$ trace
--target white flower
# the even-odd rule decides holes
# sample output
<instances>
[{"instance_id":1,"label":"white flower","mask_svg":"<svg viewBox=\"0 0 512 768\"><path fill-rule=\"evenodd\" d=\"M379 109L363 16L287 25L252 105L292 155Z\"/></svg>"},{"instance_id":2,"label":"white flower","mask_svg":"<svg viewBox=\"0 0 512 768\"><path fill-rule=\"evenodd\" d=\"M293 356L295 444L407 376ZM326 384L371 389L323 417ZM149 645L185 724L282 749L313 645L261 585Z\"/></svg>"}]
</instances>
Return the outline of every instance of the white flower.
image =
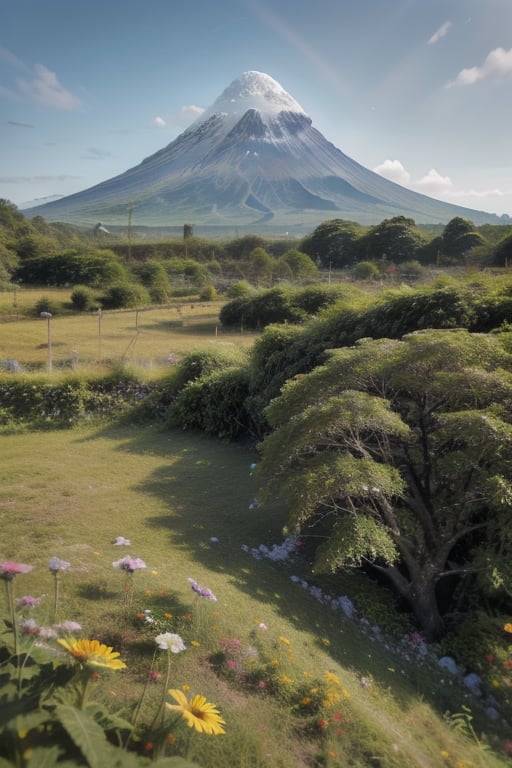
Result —
<instances>
[{"instance_id":1,"label":"white flower","mask_svg":"<svg viewBox=\"0 0 512 768\"><path fill-rule=\"evenodd\" d=\"M168 633L158 635L155 639L155 641L160 649L170 651L173 653L178 653L187 649L182 638L178 634Z\"/></svg>"},{"instance_id":2,"label":"white flower","mask_svg":"<svg viewBox=\"0 0 512 768\"><path fill-rule=\"evenodd\" d=\"M117 536L114 542L115 547L116 546L131 546L131 541L128 539L122 536Z\"/></svg>"},{"instance_id":3,"label":"white flower","mask_svg":"<svg viewBox=\"0 0 512 768\"><path fill-rule=\"evenodd\" d=\"M70 563L61 559L57 557L52 557L49 562L49 570L55 574L62 570L66 570L66 569L70 568Z\"/></svg>"}]
</instances>

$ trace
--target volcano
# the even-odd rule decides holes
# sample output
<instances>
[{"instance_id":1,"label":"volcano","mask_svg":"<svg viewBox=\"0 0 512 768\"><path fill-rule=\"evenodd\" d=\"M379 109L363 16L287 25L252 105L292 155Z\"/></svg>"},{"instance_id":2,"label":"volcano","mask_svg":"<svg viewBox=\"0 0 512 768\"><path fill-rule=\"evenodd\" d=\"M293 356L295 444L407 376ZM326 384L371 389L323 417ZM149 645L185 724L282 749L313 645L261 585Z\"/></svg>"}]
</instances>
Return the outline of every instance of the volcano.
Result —
<instances>
[{"instance_id":1,"label":"volcano","mask_svg":"<svg viewBox=\"0 0 512 768\"><path fill-rule=\"evenodd\" d=\"M248 71L232 82L203 114L171 143L124 173L78 193L25 210L28 217L40 215L49 221L59 221L93 227L99 220L107 227L126 226L128 221L146 227L182 227L186 222L198 229L224 231L234 230L308 232L324 220L339 218L370 224L401 215L413 218L418 224L447 222L456 216L468 217L476 224L501 222L498 216L446 203L409 190L386 179L357 163L332 144L316 129L300 104L271 77L261 72Z\"/></svg>"}]
</instances>

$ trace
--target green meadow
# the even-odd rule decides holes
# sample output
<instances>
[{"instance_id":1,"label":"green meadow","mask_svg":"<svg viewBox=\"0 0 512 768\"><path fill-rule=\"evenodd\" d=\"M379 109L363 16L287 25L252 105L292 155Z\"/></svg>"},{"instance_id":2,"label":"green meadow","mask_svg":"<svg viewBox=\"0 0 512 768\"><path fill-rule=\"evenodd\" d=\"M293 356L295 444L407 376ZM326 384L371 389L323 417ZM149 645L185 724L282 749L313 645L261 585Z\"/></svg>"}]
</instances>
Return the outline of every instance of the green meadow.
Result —
<instances>
[{"instance_id":1,"label":"green meadow","mask_svg":"<svg viewBox=\"0 0 512 768\"><path fill-rule=\"evenodd\" d=\"M76 658L66 658L56 640L21 634L18 640L26 656L16 668L15 656L2 651L0 673L5 692L0 708L0 768L87 765L100 768L156 764L173 767L232 768L496 768L507 765L507 726L488 718L481 703L440 668L398 654L393 642L373 634L368 626L314 599L293 577L311 579L308 559L280 563L253 557L250 549L282 543L285 512L276 504L254 505L259 486L250 466L259 460L255 448L155 424L139 425L123 422L0 435L0 559L30 565L32 569L7 582L2 604L5 646L9 649L9 597L33 596L41 602L25 614L41 627L70 620L82 626L77 637L96 640L114 650L126 666L121 670L103 669L89 681L87 706L72 705L80 728L69 724ZM53 376L66 376L63 361L69 349L79 348L78 364L98 366L98 360L135 361L133 346L145 362L213 344L251 345L254 335L218 334L218 305L188 305L181 308L104 314L99 341L97 316L52 317ZM46 323L37 317L3 322L0 357L43 367L47 360ZM216 706L224 722L224 734L199 733L165 707L171 688L190 697L198 694ZM22 694L39 664L56 668L46 683L53 696L38 703ZM179 635L187 649L177 654L159 649L155 637L167 633ZM127 573L112 564L129 555L143 560L146 567ZM40 706L52 714L63 712L61 725L38 724ZM351 577L340 577L336 584L339 595L351 595ZM48 567L53 556L70 564L56 577ZM192 589L190 578L218 599L209 600ZM98 722L108 734L110 752L96 734ZM129 540L130 545L115 545L117 536Z\"/></svg>"}]
</instances>

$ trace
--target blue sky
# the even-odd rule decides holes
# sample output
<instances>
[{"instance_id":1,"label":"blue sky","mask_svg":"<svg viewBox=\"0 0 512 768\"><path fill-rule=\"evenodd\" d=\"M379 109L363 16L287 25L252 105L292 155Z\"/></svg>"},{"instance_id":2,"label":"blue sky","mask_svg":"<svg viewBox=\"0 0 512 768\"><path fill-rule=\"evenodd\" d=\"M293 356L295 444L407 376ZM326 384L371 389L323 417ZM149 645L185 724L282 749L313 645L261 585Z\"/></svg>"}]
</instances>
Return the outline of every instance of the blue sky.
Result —
<instances>
[{"instance_id":1,"label":"blue sky","mask_svg":"<svg viewBox=\"0 0 512 768\"><path fill-rule=\"evenodd\" d=\"M512 215L512 0L227 0L193 0L177 3L172 0L89 0L0 0L0 196L18 204L47 196L72 194L123 172L173 140L245 70L258 70L272 76L299 102L325 137L357 162L417 191L471 208Z\"/></svg>"}]
</instances>

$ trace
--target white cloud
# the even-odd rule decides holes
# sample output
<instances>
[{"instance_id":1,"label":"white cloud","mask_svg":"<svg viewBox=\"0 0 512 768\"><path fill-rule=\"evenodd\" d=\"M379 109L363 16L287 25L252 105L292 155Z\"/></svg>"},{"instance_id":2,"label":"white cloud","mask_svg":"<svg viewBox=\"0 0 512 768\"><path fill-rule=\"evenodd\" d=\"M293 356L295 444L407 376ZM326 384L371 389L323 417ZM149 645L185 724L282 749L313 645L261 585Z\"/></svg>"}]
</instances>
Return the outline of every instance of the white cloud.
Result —
<instances>
[{"instance_id":1,"label":"white cloud","mask_svg":"<svg viewBox=\"0 0 512 768\"><path fill-rule=\"evenodd\" d=\"M388 159L374 168L373 171L393 182L403 185L407 185L410 181L411 177L409 172L404 167L402 163L398 160L392 160Z\"/></svg>"},{"instance_id":2,"label":"white cloud","mask_svg":"<svg viewBox=\"0 0 512 768\"><path fill-rule=\"evenodd\" d=\"M196 105L185 105L181 107L181 113L192 118L195 118L202 114L205 110L201 107Z\"/></svg>"},{"instance_id":3,"label":"white cloud","mask_svg":"<svg viewBox=\"0 0 512 768\"><path fill-rule=\"evenodd\" d=\"M453 186L451 179L447 176L441 176L433 167L425 175L411 185L413 186L424 194L435 195L443 194L451 190Z\"/></svg>"},{"instance_id":4,"label":"white cloud","mask_svg":"<svg viewBox=\"0 0 512 768\"><path fill-rule=\"evenodd\" d=\"M45 106L68 111L79 109L81 104L79 99L61 85L55 73L46 68L44 65L38 64L35 66L36 78L30 81L18 79L18 86L23 93L33 99L37 102Z\"/></svg>"},{"instance_id":5,"label":"white cloud","mask_svg":"<svg viewBox=\"0 0 512 768\"><path fill-rule=\"evenodd\" d=\"M390 180L414 191L439 199L472 209L488 211L499 215L503 213L512 214L512 189L507 191L497 188L475 189L463 189L455 185L449 176L442 176L434 167L419 179L412 179L411 175L400 160L387 160L374 168L373 171Z\"/></svg>"},{"instance_id":6,"label":"white cloud","mask_svg":"<svg viewBox=\"0 0 512 768\"><path fill-rule=\"evenodd\" d=\"M462 69L454 80L448 83L447 87L471 85L488 77L493 77L500 78L512 72L512 47L508 51L500 47L490 52L487 56L482 66L475 66L468 68Z\"/></svg>"},{"instance_id":7,"label":"white cloud","mask_svg":"<svg viewBox=\"0 0 512 768\"><path fill-rule=\"evenodd\" d=\"M448 20L443 23L429 39L426 43L430 45L436 44L439 40L445 36L452 25L452 22Z\"/></svg>"},{"instance_id":8,"label":"white cloud","mask_svg":"<svg viewBox=\"0 0 512 768\"><path fill-rule=\"evenodd\" d=\"M164 127L168 124L167 123L165 119L159 116L155 116L151 122L151 124L155 127L159 128Z\"/></svg>"}]
</instances>

